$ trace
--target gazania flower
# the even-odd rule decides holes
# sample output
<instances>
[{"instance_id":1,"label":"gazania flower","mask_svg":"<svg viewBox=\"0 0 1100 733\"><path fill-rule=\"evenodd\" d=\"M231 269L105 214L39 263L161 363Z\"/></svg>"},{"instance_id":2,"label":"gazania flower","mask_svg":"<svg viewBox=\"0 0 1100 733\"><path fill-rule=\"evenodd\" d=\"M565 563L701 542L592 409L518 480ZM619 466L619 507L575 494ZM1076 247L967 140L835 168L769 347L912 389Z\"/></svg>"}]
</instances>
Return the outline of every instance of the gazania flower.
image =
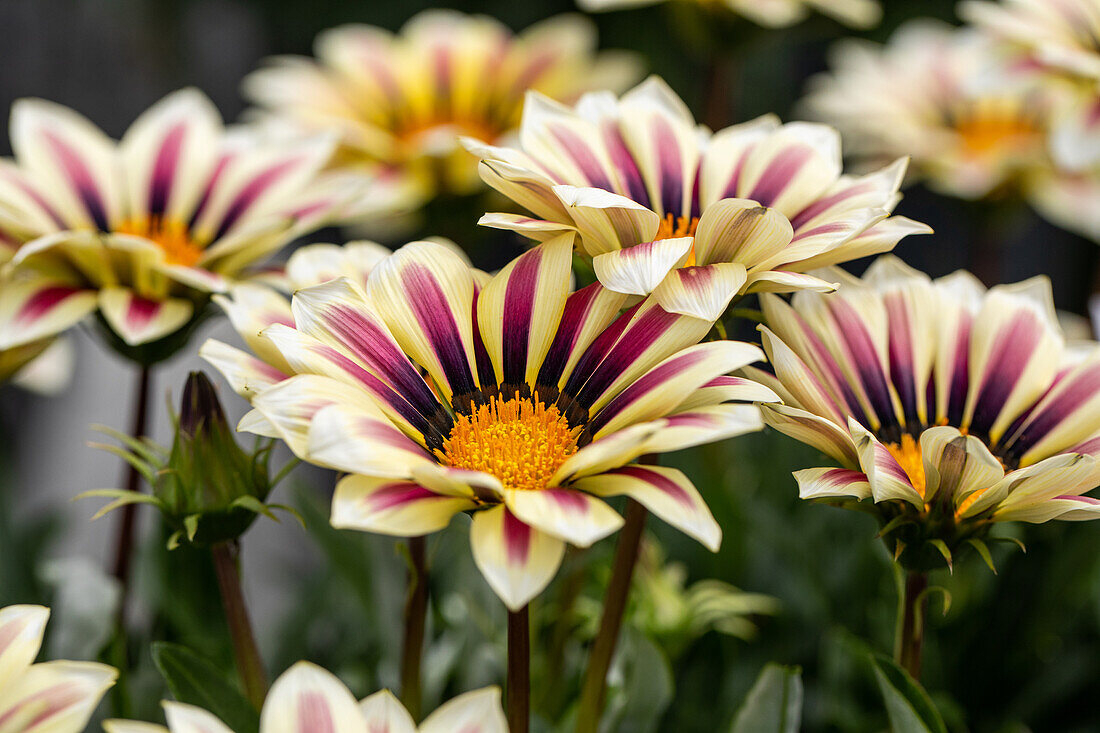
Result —
<instances>
[{"instance_id":1,"label":"gazania flower","mask_svg":"<svg viewBox=\"0 0 1100 733\"><path fill-rule=\"evenodd\" d=\"M915 170L937 189L962 198L981 198L1004 186L1012 185L1051 165L1047 144L1054 90L1037 77L1033 65L1019 59L1005 58L995 41L984 34L927 21L913 21L901 27L884 46L857 40L841 41L832 57L832 71L813 79L804 105L811 116L839 127L854 154L872 162L910 153Z\"/></svg>"},{"instance_id":2,"label":"gazania flower","mask_svg":"<svg viewBox=\"0 0 1100 733\"><path fill-rule=\"evenodd\" d=\"M534 93L529 95L520 135L520 149L493 147L469 141L467 146L482 158L481 173L486 182L534 215L487 214L480 222L487 226L510 229L537 240L576 231L581 252L590 257L602 285L619 293L645 295L653 292L671 269L685 265L743 268L748 276L738 281L738 292L831 289L831 284L803 273L810 269L888 250L906 234L928 231L927 227L889 213L899 199L897 189L906 166L903 159L873 174L857 178L841 175L840 142L834 129L802 122L782 125L771 115L712 134L697 128L685 104L656 76L618 99L608 93L588 94L572 109ZM664 293L654 295L667 311L713 319L721 316L689 298L675 302Z\"/></svg>"},{"instance_id":3,"label":"gazania flower","mask_svg":"<svg viewBox=\"0 0 1100 733\"><path fill-rule=\"evenodd\" d=\"M419 727L397 699L386 689L357 702L349 689L333 674L313 664L300 661L282 675L272 686L261 711L259 733L407 733L507 733L507 725L501 706L499 688L491 687L460 695L436 710ZM163 702L168 727L121 720L106 721L103 727L109 733L235 733L214 715L198 707L172 702Z\"/></svg>"},{"instance_id":4,"label":"gazania flower","mask_svg":"<svg viewBox=\"0 0 1100 733\"><path fill-rule=\"evenodd\" d=\"M627 54L596 54L595 26L581 16L563 16L544 21L517 35L492 18L431 9L416 16L396 35L372 26L350 25L323 32L314 43L317 60L295 57L277 57L245 80L245 93L262 109L262 118L279 127L304 133L336 132L342 141L333 168L362 173L379 185L373 198L386 197L394 209L409 211L423 204L438 192L471 193L479 189L475 163L457 144L458 135L469 135L496 142L516 128L526 89L535 89L569 102L585 91L602 88L621 89L638 78L637 62Z\"/></svg>"},{"instance_id":5,"label":"gazania flower","mask_svg":"<svg viewBox=\"0 0 1100 733\"><path fill-rule=\"evenodd\" d=\"M419 536L444 528L456 513L473 512L471 539L475 561L493 589L513 611L521 608L547 585L561 563L565 542L585 547L618 529L624 521L602 499L626 494L710 548L717 549L721 532L692 483L678 470L632 463L643 454L667 452L760 428L759 415L750 404L724 404L731 400L775 399L769 390L724 374L763 356L754 345L726 341L698 344L711 328L713 320L669 313L652 297L641 302L595 284L569 294L572 234L550 240L513 261L486 282L447 246L429 242L410 243L374 267L365 289L345 278L296 292L292 304L294 327L275 323L260 334L295 376L258 391L244 428L283 438L296 454L313 463L349 473L337 486L332 509L333 525L400 536ZM661 285L661 294L672 300L694 297L721 310L745 272L734 265L677 270Z\"/></svg>"},{"instance_id":6,"label":"gazania flower","mask_svg":"<svg viewBox=\"0 0 1100 733\"><path fill-rule=\"evenodd\" d=\"M0 609L0 729L7 733L78 733L84 729L103 695L115 682L118 673L113 668L97 663L58 661L35 664L50 610L40 606L15 605Z\"/></svg>"},{"instance_id":7,"label":"gazania flower","mask_svg":"<svg viewBox=\"0 0 1100 733\"><path fill-rule=\"evenodd\" d=\"M766 424L820 449L841 465L795 472L802 498L838 498L848 503L871 499L883 524L886 540L911 567L941 553L948 558L967 541L980 541L995 521L1085 520L1100 517L1100 500L1083 495L1100 483L1100 345L1068 349L1058 326L1048 280L1039 278L986 290L965 271L934 281L889 256L877 260L862 280L836 273L845 282L834 296L798 293L790 305L771 295L762 300L768 327L761 327L764 346L776 376L753 370L753 375L782 396L784 404L762 406Z\"/></svg>"},{"instance_id":8,"label":"gazania flower","mask_svg":"<svg viewBox=\"0 0 1100 733\"><path fill-rule=\"evenodd\" d=\"M774 28L789 26L801 21L814 11L828 15L847 25L860 28L869 28L878 24L881 18L881 8L875 0L690 0L704 7L717 7L746 18L762 26ZM578 0L578 5L587 11L599 11L656 4L665 0Z\"/></svg>"},{"instance_id":9,"label":"gazania flower","mask_svg":"<svg viewBox=\"0 0 1100 733\"><path fill-rule=\"evenodd\" d=\"M217 111L199 91L185 90L172 94L145 112L117 144L72 110L41 100L20 100L13 106L11 128L16 161L0 163L0 236L16 245L9 264L14 272L0 295L0 312L6 315L1 349L30 343L97 312L124 348L144 347L179 332L194 320L213 292L222 291L250 265L266 257L301 233L317 225L348 197L347 184L335 179L319 182L315 174L331 154L331 143L318 140L268 148L243 135L225 134Z\"/></svg>"}]
</instances>

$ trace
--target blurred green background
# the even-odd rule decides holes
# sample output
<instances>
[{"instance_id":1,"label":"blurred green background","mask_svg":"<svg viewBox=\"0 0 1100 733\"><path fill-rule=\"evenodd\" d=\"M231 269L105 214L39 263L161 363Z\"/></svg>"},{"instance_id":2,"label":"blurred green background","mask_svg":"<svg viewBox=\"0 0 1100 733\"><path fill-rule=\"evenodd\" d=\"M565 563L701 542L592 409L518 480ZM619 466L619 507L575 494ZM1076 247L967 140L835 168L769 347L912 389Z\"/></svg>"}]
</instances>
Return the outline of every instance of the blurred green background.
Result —
<instances>
[{"instance_id":1,"label":"blurred green background","mask_svg":"<svg viewBox=\"0 0 1100 733\"><path fill-rule=\"evenodd\" d=\"M756 675L768 660L802 667L806 693L803 730L856 732L886 730L886 718L867 659L867 649L890 652L896 603L892 566L869 517L799 501L790 470L822 463L814 452L772 432L678 454L668 459L696 480L724 531L722 551L715 555L657 522L650 522L650 550L677 564L686 585L713 578L778 600L775 613L753 615L754 639L694 628L676 578L646 575L651 601L634 603L618 664L608 720L610 731L724 731ZM318 30L351 21L396 28L429 2L246 0L5 0L0 7L6 42L0 73L0 105L31 94L74 106L116 136L147 105L179 86L199 85L231 120L243 109L237 84L261 58L273 53L308 53ZM932 578L951 592L951 612L941 617L939 598L931 600L924 682L953 731L1100 731L1100 526L1053 524L1017 530L1029 551L996 547L997 577L973 556ZM301 507L312 532L288 524L262 530L304 560L264 571L280 574L277 604L256 610L268 665L274 674L305 657L337 671L359 695L396 683L404 562L394 540L332 531L325 522L332 475L300 469L279 493ZM851 31L819 16L791 29L764 32L745 23L712 29L720 43L683 46L684 15L666 6L596 15L602 46L638 50L701 116L711 53L730 57L728 123L775 111L788 120L808 76L823 69L828 45ZM991 283L1045 274L1053 279L1058 307L1083 314L1097 273L1097 245L1056 229L1021 207L985 216L978 205L947 199L916 186L908 189L898 212L933 225L937 235L907 239L896 250L907 262L936 276L967 266ZM83 423L53 443L24 428L41 412L66 420L65 401L94 386L79 379L73 391L48 402L5 387L0 404L3 464L0 477L0 602L60 602L41 561L65 551L105 563L102 542L72 546L70 521L39 500L33 510L19 509L44 491L30 466L79 449ZM472 566L462 520L428 544L434 566L431 641L425 660L427 705L503 677L504 612ZM154 717L163 690L147 654L151 639L178 640L215 659L230 673L229 649L207 558L196 552L165 553L156 526L151 526L141 561L141 611L128 652L139 670L132 680L133 714ZM534 696L542 730L554 730L578 688L585 639L594 629L613 545L614 538L568 558L557 580L536 608ZM516 29L574 7L566 0L515 1L448 3L449 7L492 15ZM932 16L954 21L953 3L946 0L886 0L883 25L862 35L881 41L907 17ZM470 219L469 238L486 264L501 262L520 245L479 232ZM253 552L251 568L285 562ZM88 370L97 355L84 349L77 367ZM127 378L117 362L105 362L107 373ZM78 529L107 537L110 524ZM160 393L179 385L162 379Z\"/></svg>"}]
</instances>

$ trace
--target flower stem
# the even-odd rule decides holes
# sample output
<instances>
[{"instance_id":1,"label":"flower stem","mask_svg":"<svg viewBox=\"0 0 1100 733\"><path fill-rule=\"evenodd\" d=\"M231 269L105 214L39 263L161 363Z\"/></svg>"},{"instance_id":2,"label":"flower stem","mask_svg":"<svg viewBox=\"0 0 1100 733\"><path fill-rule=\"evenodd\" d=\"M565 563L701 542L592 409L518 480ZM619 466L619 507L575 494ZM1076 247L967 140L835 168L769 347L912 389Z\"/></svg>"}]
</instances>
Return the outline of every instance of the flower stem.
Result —
<instances>
[{"instance_id":1,"label":"flower stem","mask_svg":"<svg viewBox=\"0 0 1100 733\"><path fill-rule=\"evenodd\" d=\"M408 547L410 563L407 595L405 605L405 623L402 650L401 683L401 694L402 702L414 720L420 720L421 694L421 665L425 633L425 627L428 599L428 587L425 537L408 538Z\"/></svg>"},{"instance_id":2,"label":"flower stem","mask_svg":"<svg viewBox=\"0 0 1100 733\"><path fill-rule=\"evenodd\" d=\"M589 653L589 660L583 684L577 719L577 733L597 733L604 703L607 676L616 646L648 511L640 503L628 498L625 520L616 551L611 578L606 593L599 630Z\"/></svg>"},{"instance_id":3,"label":"flower stem","mask_svg":"<svg viewBox=\"0 0 1100 733\"><path fill-rule=\"evenodd\" d=\"M519 611L508 611L507 640L507 675L506 694L507 720L510 733L528 733L529 728L530 684L530 632L528 606L524 606Z\"/></svg>"},{"instance_id":4,"label":"flower stem","mask_svg":"<svg viewBox=\"0 0 1100 733\"><path fill-rule=\"evenodd\" d=\"M895 661L908 672L914 679L919 681L921 670L921 659L924 625L924 615L926 603L925 592L928 586L927 573L916 571L902 571L899 566L898 574L899 598L895 644Z\"/></svg>"},{"instance_id":5,"label":"flower stem","mask_svg":"<svg viewBox=\"0 0 1100 733\"><path fill-rule=\"evenodd\" d=\"M236 665L246 696L258 711L262 706L268 689L265 671L253 633L241 586L239 571L239 544L235 541L216 543L211 549L216 574L221 594L222 602L231 637Z\"/></svg>"},{"instance_id":6,"label":"flower stem","mask_svg":"<svg viewBox=\"0 0 1100 733\"><path fill-rule=\"evenodd\" d=\"M120 627L125 618L133 551L135 527L136 503L124 505L117 528L113 574L120 583L122 591L119 602L118 617ZM151 367L142 365L133 402L133 410L131 436L139 440L145 435L146 429L151 380ZM133 465L127 464L125 471L125 489L132 492L141 491L140 474Z\"/></svg>"}]
</instances>

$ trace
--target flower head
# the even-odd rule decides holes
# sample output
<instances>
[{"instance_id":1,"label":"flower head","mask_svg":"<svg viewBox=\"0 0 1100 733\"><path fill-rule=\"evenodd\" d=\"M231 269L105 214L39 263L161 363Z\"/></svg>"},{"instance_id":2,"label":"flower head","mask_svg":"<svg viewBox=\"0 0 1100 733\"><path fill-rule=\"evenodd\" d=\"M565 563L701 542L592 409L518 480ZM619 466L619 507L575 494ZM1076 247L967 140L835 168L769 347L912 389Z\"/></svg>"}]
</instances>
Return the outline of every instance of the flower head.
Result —
<instances>
[{"instance_id":1,"label":"flower head","mask_svg":"<svg viewBox=\"0 0 1100 733\"><path fill-rule=\"evenodd\" d=\"M170 350L153 347L193 323L213 292L222 291L249 266L265 258L298 235L320 224L349 198L349 184L334 177L319 179L316 174L331 154L331 141L317 139L289 145L267 146L242 131L226 134L217 111L201 93L188 89L169 95L140 116L117 144L75 111L41 100L20 100L13 106L11 132L15 162L0 162L0 237L9 243L11 278L0 293L0 313L5 314L0 349L24 344L66 328L96 310L120 349L142 362L164 358Z\"/></svg>"},{"instance_id":2,"label":"flower head","mask_svg":"<svg viewBox=\"0 0 1100 733\"><path fill-rule=\"evenodd\" d=\"M870 498L887 531L884 537L906 563L919 564L938 552L948 556L970 540L981 540L994 522L1100 518L1100 500L1082 495L1100 484L1100 345L1066 346L1055 316L1049 283L1044 277L986 290L964 271L933 281L891 257L882 257L861 280L837 273L845 284L834 296L798 293L790 305L771 295L763 303L768 326L760 328L775 377L754 369L752 375L782 395L784 404L762 406L766 424L822 450L842 467L797 471L801 497L855 502Z\"/></svg>"},{"instance_id":3,"label":"flower head","mask_svg":"<svg viewBox=\"0 0 1100 733\"><path fill-rule=\"evenodd\" d=\"M832 285L804 271L891 249L902 236L928 229L902 217L890 217L906 162L902 159L878 172L858 178L841 175L840 142L832 128L803 122L783 125L770 116L712 134L696 126L684 103L655 76L617 100L611 93L588 94L572 109L533 93L528 96L518 149L487 146L471 141L467 145L482 158L481 173L488 184L530 211L534 215L486 214L481 224L513 230L539 241L566 232L577 232L580 252L590 258L602 285L623 294L654 295L667 311L717 320L714 304L655 291L670 270L692 264L688 272L733 266L743 272L727 296L753 291L830 290Z\"/></svg>"},{"instance_id":4,"label":"flower head","mask_svg":"<svg viewBox=\"0 0 1100 733\"><path fill-rule=\"evenodd\" d=\"M867 28L877 25L883 13L877 0L690 0L703 7L720 9L748 19L762 26L773 28L786 27L802 21L813 11L818 11L852 27ZM667 0L578 0L578 5L589 12L656 4Z\"/></svg>"},{"instance_id":5,"label":"flower head","mask_svg":"<svg viewBox=\"0 0 1100 733\"><path fill-rule=\"evenodd\" d=\"M16 605L0 609L0 729L6 733L72 733L83 731L103 695L115 682L118 671L106 665L86 662L56 661L34 664L49 616L49 609L39 606Z\"/></svg>"},{"instance_id":6,"label":"flower head","mask_svg":"<svg viewBox=\"0 0 1100 733\"><path fill-rule=\"evenodd\" d=\"M390 733L507 733L507 724L501 706L500 688L490 687L460 695L437 709L419 727L397 699L386 689L357 702L349 689L334 674L307 662L299 662L278 678L272 686L261 711L259 733L316 733L321 730L336 733L361 733L379 731ZM172 702L163 702L168 727L121 720L109 720L103 724L107 733L234 733L213 714L195 706Z\"/></svg>"},{"instance_id":7,"label":"flower head","mask_svg":"<svg viewBox=\"0 0 1100 733\"><path fill-rule=\"evenodd\" d=\"M1030 175L1051 165L1047 143L1055 94L1026 60L1006 56L992 39L981 33L922 20L903 25L884 46L860 40L841 41L832 56L832 71L813 79L804 106L812 116L838 126L855 154L869 161L879 161L903 154L911 154L914 168L936 188L963 198L982 198L1005 186L1026 182Z\"/></svg>"},{"instance_id":8,"label":"flower head","mask_svg":"<svg viewBox=\"0 0 1100 733\"><path fill-rule=\"evenodd\" d=\"M365 289L345 278L294 293L292 326L276 323L260 334L292 376L257 391L243 428L280 437L304 460L352 474L338 482L332 510L333 525L402 536L418 536L444 528L456 513L473 512L471 539L475 561L492 587L511 609L523 606L549 583L561 561L565 541L585 547L620 528L623 520L602 498L629 494L670 523L715 549L721 533L694 486L678 469L633 465L642 454L671 451L760 428L759 415L750 404L724 404L731 400L775 399L769 390L724 374L763 356L755 346L729 341L700 344L714 320L670 313L652 298L641 300L594 285L569 293L572 234L549 240L510 263L492 278L482 276L445 245L427 242L410 243L374 267ZM664 289L727 301L736 266L672 273Z\"/></svg>"},{"instance_id":9,"label":"flower head","mask_svg":"<svg viewBox=\"0 0 1100 733\"><path fill-rule=\"evenodd\" d=\"M570 102L584 91L601 88L620 89L637 79L637 65L632 57L596 52L595 25L578 15L559 16L538 24L517 35L493 18L432 9L413 17L397 35L372 26L350 25L326 31L315 40L316 60L293 57L277 58L245 80L245 93L260 107L262 119L292 132L336 131L342 142L333 168L361 172L373 178L394 209L412 211L438 192L469 193L478 189L475 162L456 144L459 134L497 142L517 126L525 90L534 89Z\"/></svg>"}]
</instances>

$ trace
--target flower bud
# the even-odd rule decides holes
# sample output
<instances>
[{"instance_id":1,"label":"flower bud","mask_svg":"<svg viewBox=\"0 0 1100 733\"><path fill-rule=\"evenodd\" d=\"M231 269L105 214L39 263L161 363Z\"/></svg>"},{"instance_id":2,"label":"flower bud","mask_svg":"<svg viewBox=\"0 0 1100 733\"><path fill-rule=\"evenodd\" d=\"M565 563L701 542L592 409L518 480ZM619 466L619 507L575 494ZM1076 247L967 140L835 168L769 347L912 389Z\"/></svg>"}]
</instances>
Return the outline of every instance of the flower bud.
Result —
<instances>
[{"instance_id":1,"label":"flower bud","mask_svg":"<svg viewBox=\"0 0 1100 733\"><path fill-rule=\"evenodd\" d=\"M191 372L184 388L179 413L174 420L176 431L170 451L109 430L103 430L124 444L129 450L107 447L114 452L123 452L152 486L152 495L111 490L88 492L83 496L100 496L116 499L104 511L129 503L140 501L157 505L175 531L169 542L171 547L183 540L202 545L237 539L261 513L274 518L265 501L275 482L269 475L269 461L273 446L272 440L258 441L253 451L244 450L237 442L218 399L215 387L203 372Z\"/></svg>"}]
</instances>

